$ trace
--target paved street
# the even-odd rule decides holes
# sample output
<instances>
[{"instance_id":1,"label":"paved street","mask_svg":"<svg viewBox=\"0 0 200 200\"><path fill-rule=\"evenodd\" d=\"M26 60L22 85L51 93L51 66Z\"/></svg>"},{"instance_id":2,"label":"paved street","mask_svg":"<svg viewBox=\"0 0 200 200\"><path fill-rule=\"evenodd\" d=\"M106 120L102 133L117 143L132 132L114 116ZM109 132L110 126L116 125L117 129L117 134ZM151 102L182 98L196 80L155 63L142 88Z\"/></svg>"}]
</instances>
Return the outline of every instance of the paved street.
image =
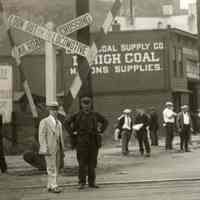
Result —
<instances>
[{"instance_id":1,"label":"paved street","mask_svg":"<svg viewBox=\"0 0 200 200\"><path fill-rule=\"evenodd\" d=\"M61 200L67 199L70 200L79 200L77 199L86 200L90 199L101 200L148 200L152 199L157 200L179 200L177 199L186 200L199 200L200 190L200 180L192 181L177 181L169 182L145 183L123 184L117 184L101 185L101 188L97 190L88 188L82 191L77 190L75 187L64 187L62 194L51 194L46 192L45 189L41 189L41 188L33 190L29 189L22 191L16 191L12 196L8 197L9 191L5 191L4 193L1 193L1 200L14 200L18 199L23 200L56 200L54 199Z\"/></svg>"},{"instance_id":2,"label":"paved street","mask_svg":"<svg viewBox=\"0 0 200 200\"><path fill-rule=\"evenodd\" d=\"M126 157L121 156L120 148L103 148L100 153L99 160L99 165L97 171L97 181L100 185L102 187L95 192L93 190L88 188L83 191L77 191L77 165L75 157L75 152L67 152L65 160L65 169L59 178L59 182L63 190L63 193L56 196L56 199L109 199L145 199L163 199L161 200L185 199L189 200L194 199L199 199L200 193L200 159L199 136L195 136L193 139L192 152L188 153L183 153L179 152L178 140L175 141L176 145L174 151L170 152L165 152L163 143L158 147L154 147L152 150L152 155L150 158L140 157L138 151L137 146L131 149L130 155ZM9 173L5 175L0 175L0 200L55 200L55 194L48 194L45 189L46 179L46 174L39 172L28 165L18 156L9 156L7 159L9 167Z\"/></svg>"}]
</instances>

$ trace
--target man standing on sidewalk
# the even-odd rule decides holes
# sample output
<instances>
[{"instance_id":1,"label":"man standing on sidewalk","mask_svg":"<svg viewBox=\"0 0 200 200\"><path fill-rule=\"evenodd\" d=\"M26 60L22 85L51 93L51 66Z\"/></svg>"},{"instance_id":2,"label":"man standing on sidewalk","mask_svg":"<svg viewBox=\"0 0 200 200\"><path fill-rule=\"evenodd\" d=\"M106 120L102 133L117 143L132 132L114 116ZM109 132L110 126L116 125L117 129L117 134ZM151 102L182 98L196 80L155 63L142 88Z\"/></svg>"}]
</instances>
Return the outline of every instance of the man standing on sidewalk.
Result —
<instances>
[{"instance_id":1,"label":"man standing on sidewalk","mask_svg":"<svg viewBox=\"0 0 200 200\"><path fill-rule=\"evenodd\" d=\"M153 107L150 108L150 114L149 112L150 117L149 128L150 131L151 145L158 146L158 127L159 129L158 114L156 112L155 108Z\"/></svg>"},{"instance_id":2,"label":"man standing on sidewalk","mask_svg":"<svg viewBox=\"0 0 200 200\"><path fill-rule=\"evenodd\" d=\"M144 110L145 109L137 109L137 113L135 119L134 124L142 124L142 127L138 130L136 132L136 136L138 140L139 144L139 149L142 156L144 155L144 148L145 146L146 153L145 157L150 157L151 153L151 151L148 135L147 128L149 124L149 119L147 115Z\"/></svg>"},{"instance_id":3,"label":"man standing on sidewalk","mask_svg":"<svg viewBox=\"0 0 200 200\"><path fill-rule=\"evenodd\" d=\"M56 102L52 102L52 103L48 105L49 112L49 116L40 121L39 128L39 141L40 147L39 154L44 155L45 157L47 172L48 176L47 187L48 191L53 193L57 193L61 192L57 184L57 177L59 172L60 166L60 161L64 155L64 143L61 123L58 119L57 117L58 103Z\"/></svg>"},{"instance_id":4,"label":"man standing on sidewalk","mask_svg":"<svg viewBox=\"0 0 200 200\"><path fill-rule=\"evenodd\" d=\"M1 114L0 115L0 164L1 172L4 173L7 171L7 165L5 159L4 153L3 142L3 118Z\"/></svg>"},{"instance_id":5,"label":"man standing on sidewalk","mask_svg":"<svg viewBox=\"0 0 200 200\"><path fill-rule=\"evenodd\" d=\"M175 125L175 118L177 114L173 111L173 103L171 102L166 102L165 106L167 107L163 110L163 115L164 125L166 129L166 135L165 146L166 150L172 150L173 148L173 140Z\"/></svg>"},{"instance_id":6,"label":"man standing on sidewalk","mask_svg":"<svg viewBox=\"0 0 200 200\"><path fill-rule=\"evenodd\" d=\"M177 116L177 126L180 136L180 147L181 151L185 150L185 152L190 152L188 145L190 138L191 131L193 131L193 128L191 116L189 112L189 107L186 105L185 105L181 107L181 111Z\"/></svg>"},{"instance_id":7,"label":"man standing on sidewalk","mask_svg":"<svg viewBox=\"0 0 200 200\"><path fill-rule=\"evenodd\" d=\"M101 135L105 130L108 124L107 120L103 116L96 112L92 111L92 100L90 96L84 96L80 97L80 111L72 116L68 119L66 121L65 125L66 129L70 135L73 140L73 145L77 152L77 158L79 166L79 189L84 189L86 182L86 173L88 173L88 183L89 187L94 188L98 188L95 182L96 177L95 170L97 165L97 161L98 151L101 145Z\"/></svg>"},{"instance_id":8,"label":"man standing on sidewalk","mask_svg":"<svg viewBox=\"0 0 200 200\"><path fill-rule=\"evenodd\" d=\"M122 139L122 153L123 155L127 155L129 152L129 151L128 147L132 132L133 122L132 118L131 117L131 111L130 109L126 109L123 111L123 115L121 115L118 119L118 125L117 127L120 131Z\"/></svg>"}]
</instances>

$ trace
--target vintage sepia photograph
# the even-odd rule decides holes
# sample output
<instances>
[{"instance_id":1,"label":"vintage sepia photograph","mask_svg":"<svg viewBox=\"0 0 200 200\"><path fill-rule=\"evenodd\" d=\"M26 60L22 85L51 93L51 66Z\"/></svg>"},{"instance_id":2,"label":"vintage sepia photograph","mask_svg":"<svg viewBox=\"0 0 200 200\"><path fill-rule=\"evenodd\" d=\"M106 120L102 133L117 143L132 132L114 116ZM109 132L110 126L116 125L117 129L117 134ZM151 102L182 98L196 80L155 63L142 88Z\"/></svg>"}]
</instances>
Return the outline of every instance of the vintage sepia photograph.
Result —
<instances>
[{"instance_id":1,"label":"vintage sepia photograph","mask_svg":"<svg viewBox=\"0 0 200 200\"><path fill-rule=\"evenodd\" d=\"M200 200L200 0L0 0L0 200L188 200Z\"/></svg>"}]
</instances>

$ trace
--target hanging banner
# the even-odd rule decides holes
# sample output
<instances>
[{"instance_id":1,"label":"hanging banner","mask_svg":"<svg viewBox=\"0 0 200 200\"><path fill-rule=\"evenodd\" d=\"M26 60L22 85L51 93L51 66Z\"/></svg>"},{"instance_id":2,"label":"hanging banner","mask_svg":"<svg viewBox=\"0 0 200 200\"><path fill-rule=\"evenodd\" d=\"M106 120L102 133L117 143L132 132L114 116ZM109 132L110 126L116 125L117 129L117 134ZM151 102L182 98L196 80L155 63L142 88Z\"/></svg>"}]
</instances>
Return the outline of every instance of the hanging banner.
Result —
<instances>
[{"instance_id":1,"label":"hanging banner","mask_svg":"<svg viewBox=\"0 0 200 200\"><path fill-rule=\"evenodd\" d=\"M3 117L3 123L10 123L11 121L12 112L13 108L12 102L13 84L13 79L12 66L4 64L0 64L0 113Z\"/></svg>"}]
</instances>

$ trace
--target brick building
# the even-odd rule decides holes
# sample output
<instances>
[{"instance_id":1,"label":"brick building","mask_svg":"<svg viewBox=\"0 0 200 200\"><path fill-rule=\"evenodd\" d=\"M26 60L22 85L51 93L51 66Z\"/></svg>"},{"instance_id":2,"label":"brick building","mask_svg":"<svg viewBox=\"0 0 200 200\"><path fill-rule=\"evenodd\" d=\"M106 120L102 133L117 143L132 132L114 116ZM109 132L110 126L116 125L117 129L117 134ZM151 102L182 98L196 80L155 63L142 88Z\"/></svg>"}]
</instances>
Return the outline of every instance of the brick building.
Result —
<instances>
[{"instance_id":1,"label":"brick building","mask_svg":"<svg viewBox=\"0 0 200 200\"><path fill-rule=\"evenodd\" d=\"M134 108L142 107L147 109L152 106L156 107L160 115L167 100L173 101L175 105L175 110L179 112L181 104L189 104L193 112L199 107L200 97L200 72L198 64L197 36L180 30L168 27L168 29L143 30L133 31L117 31L109 33L107 38L101 48L92 68L93 86L95 101L95 108L108 116L111 121L115 120L124 108ZM68 88L76 72L77 60L77 56L66 56L64 61L65 81L65 87Z\"/></svg>"},{"instance_id":2,"label":"brick building","mask_svg":"<svg viewBox=\"0 0 200 200\"><path fill-rule=\"evenodd\" d=\"M110 119L111 123L115 121L123 109L128 107L134 109L140 107L147 108L155 106L160 114L163 109L164 103L168 100L173 101L177 112L182 104L189 104L193 112L199 107L200 89L200 73L198 64L197 40L197 36L187 32L172 28L167 29L144 30L130 31L120 31L110 32L101 48L92 68L93 76L94 105L96 110L100 111ZM30 55L23 57L22 66L24 70L32 92L37 97L45 97L45 60L43 51L38 51ZM65 89L69 88L77 68L77 57L74 55L67 55L59 50L57 52L57 92L60 93ZM14 91L18 92L23 90L20 80L20 75L17 68L13 66L14 78ZM0 59L1 63L6 63L13 64L9 51L4 49L0 51L1 55ZM71 113L78 108L78 104L76 101L70 111Z\"/></svg>"}]
</instances>

